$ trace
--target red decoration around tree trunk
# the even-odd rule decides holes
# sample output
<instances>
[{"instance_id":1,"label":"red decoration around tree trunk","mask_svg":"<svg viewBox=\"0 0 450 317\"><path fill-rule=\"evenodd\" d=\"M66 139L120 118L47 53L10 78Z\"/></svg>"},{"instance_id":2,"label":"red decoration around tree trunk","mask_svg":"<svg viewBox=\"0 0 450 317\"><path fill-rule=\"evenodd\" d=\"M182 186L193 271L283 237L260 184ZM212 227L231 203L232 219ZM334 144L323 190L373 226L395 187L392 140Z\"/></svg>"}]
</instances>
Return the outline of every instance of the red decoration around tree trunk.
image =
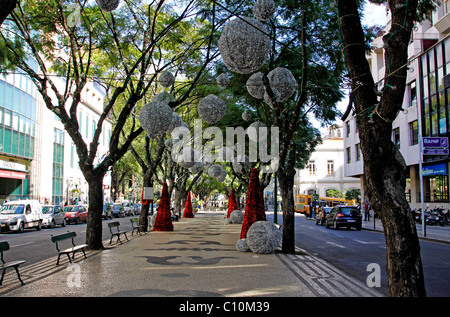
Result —
<instances>
[{"instance_id":1,"label":"red decoration around tree trunk","mask_svg":"<svg viewBox=\"0 0 450 317\"><path fill-rule=\"evenodd\" d=\"M167 185L168 184L164 183L161 195L161 197L156 217L154 226L152 231L173 231L173 226L170 208L170 203Z\"/></svg>"},{"instance_id":2,"label":"red decoration around tree trunk","mask_svg":"<svg viewBox=\"0 0 450 317\"><path fill-rule=\"evenodd\" d=\"M253 223L257 221L261 221L266 220L263 198L262 200L262 192L259 181L259 169L252 169L250 179L247 195L246 202L244 217L241 232L240 239L245 239L248 230Z\"/></svg>"},{"instance_id":3,"label":"red decoration around tree trunk","mask_svg":"<svg viewBox=\"0 0 450 317\"><path fill-rule=\"evenodd\" d=\"M227 218L230 218L230 214L235 210L237 210L237 206L234 189L231 189L231 192L229 197L228 206Z\"/></svg>"},{"instance_id":4,"label":"red decoration around tree trunk","mask_svg":"<svg viewBox=\"0 0 450 317\"><path fill-rule=\"evenodd\" d=\"M191 196L189 191L187 197L187 198L185 206L185 209L183 214L183 218L194 218L193 210L191 200Z\"/></svg>"}]
</instances>

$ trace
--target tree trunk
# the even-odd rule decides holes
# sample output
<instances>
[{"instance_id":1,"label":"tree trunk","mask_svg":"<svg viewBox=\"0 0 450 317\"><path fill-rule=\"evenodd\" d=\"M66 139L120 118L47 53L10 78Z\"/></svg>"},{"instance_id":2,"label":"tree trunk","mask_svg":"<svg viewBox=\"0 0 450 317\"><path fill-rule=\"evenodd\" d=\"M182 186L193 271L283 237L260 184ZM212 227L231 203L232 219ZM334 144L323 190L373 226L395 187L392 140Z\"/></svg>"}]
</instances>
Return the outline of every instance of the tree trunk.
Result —
<instances>
[{"instance_id":1,"label":"tree trunk","mask_svg":"<svg viewBox=\"0 0 450 317\"><path fill-rule=\"evenodd\" d=\"M88 244L88 248L92 250L96 250L103 249L102 238L102 221L103 199L103 181L104 173L98 172L90 172L88 173L84 173L87 182L89 186L89 203L87 223L86 234L86 244Z\"/></svg>"},{"instance_id":2,"label":"tree trunk","mask_svg":"<svg viewBox=\"0 0 450 317\"><path fill-rule=\"evenodd\" d=\"M391 141L392 123L401 109L406 85L406 71L408 47L413 23L417 8L417 0L412 0L406 5L398 1L390 0L388 4L392 14L390 31L383 36L386 64L386 72L380 100L376 93L377 89L366 56L364 33L361 26L357 1L339 1L338 5L345 60L352 87L351 97L355 105L361 149L364 160L364 172L370 204L382 221L385 235L388 279L389 286L388 291L389 296L426 296L419 244L414 219L405 196L406 178L406 164L398 149Z\"/></svg>"},{"instance_id":3,"label":"tree trunk","mask_svg":"<svg viewBox=\"0 0 450 317\"><path fill-rule=\"evenodd\" d=\"M293 191L295 172L295 168L289 167L284 168L280 167L277 172L278 178L282 199L283 225L282 253L292 254L295 253L295 227L294 200Z\"/></svg>"},{"instance_id":4,"label":"tree trunk","mask_svg":"<svg viewBox=\"0 0 450 317\"><path fill-rule=\"evenodd\" d=\"M151 209L150 207L152 203L153 202L147 201L144 205L144 201L141 201L142 205L141 204L141 209L139 217L139 225L144 226L144 228L140 230L143 232L147 232L148 224L148 217L150 213ZM144 176L143 183L143 187L153 187L153 180L152 178L153 174L151 173L146 173ZM155 210L152 211L155 212Z\"/></svg>"}]
</instances>

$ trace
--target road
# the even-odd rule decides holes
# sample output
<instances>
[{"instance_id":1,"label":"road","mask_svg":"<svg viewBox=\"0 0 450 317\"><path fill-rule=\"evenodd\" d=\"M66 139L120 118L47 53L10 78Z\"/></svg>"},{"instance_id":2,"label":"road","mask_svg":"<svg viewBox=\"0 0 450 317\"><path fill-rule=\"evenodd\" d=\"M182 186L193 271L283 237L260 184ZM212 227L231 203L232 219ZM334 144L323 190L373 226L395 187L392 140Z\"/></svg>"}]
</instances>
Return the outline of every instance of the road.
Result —
<instances>
[{"instance_id":1,"label":"road","mask_svg":"<svg viewBox=\"0 0 450 317\"><path fill-rule=\"evenodd\" d=\"M295 221L295 237L296 245L307 252L320 258L340 269L344 272L360 280L365 283L372 270L367 271L368 265L373 262L381 267L381 286L378 290L387 295L388 288L386 268L386 251L384 234L380 232L365 230L358 231L354 229L349 230L345 229L334 230L333 228L327 229L323 226L316 225L314 221L296 214ZM450 244L420 240L422 258L427 296L437 296L446 297L450 296ZM273 214L267 214L268 220L273 221ZM282 217L278 214L278 223L282 225Z\"/></svg>"},{"instance_id":2,"label":"road","mask_svg":"<svg viewBox=\"0 0 450 317\"><path fill-rule=\"evenodd\" d=\"M72 231L76 232L75 244L80 244L85 243L86 229L86 223L81 223L79 224L71 224L64 227L58 226L54 228L43 228L42 230L38 231L34 229L26 229L24 233L5 232L0 234L0 241L7 241L10 245L10 250L6 251L4 256L7 261L20 259L26 261L26 265L30 265L55 256L57 255L55 244L51 242L51 235L56 235ZM105 220L103 220L103 240L109 239L110 233L107 223L114 221L119 221L121 225L120 228L123 231L132 231L130 220L131 217L125 217L123 218L116 218Z\"/></svg>"}]
</instances>

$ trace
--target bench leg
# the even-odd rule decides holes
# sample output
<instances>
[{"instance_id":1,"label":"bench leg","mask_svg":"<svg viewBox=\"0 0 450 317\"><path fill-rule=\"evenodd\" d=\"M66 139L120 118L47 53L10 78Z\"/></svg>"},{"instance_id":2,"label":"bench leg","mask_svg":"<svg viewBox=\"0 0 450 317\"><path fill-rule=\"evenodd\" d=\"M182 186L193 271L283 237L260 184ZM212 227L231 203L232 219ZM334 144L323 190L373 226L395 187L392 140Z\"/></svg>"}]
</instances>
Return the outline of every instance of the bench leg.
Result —
<instances>
[{"instance_id":1,"label":"bench leg","mask_svg":"<svg viewBox=\"0 0 450 317\"><path fill-rule=\"evenodd\" d=\"M126 233L124 233L126 240L129 241L127 237Z\"/></svg>"},{"instance_id":2,"label":"bench leg","mask_svg":"<svg viewBox=\"0 0 450 317\"><path fill-rule=\"evenodd\" d=\"M14 266L14 268L17 274L18 278L22 285L26 285L25 284L21 278L20 275L19 271L18 266Z\"/></svg>"},{"instance_id":3,"label":"bench leg","mask_svg":"<svg viewBox=\"0 0 450 317\"><path fill-rule=\"evenodd\" d=\"M61 254L58 254L57 263L56 265L59 265L59 262Z\"/></svg>"},{"instance_id":4,"label":"bench leg","mask_svg":"<svg viewBox=\"0 0 450 317\"><path fill-rule=\"evenodd\" d=\"M69 253L66 253L66 254L68 258L70 263L72 263L72 261L70 257Z\"/></svg>"},{"instance_id":5,"label":"bench leg","mask_svg":"<svg viewBox=\"0 0 450 317\"><path fill-rule=\"evenodd\" d=\"M0 280L0 287L2 284L5 273L6 268L4 269L3 270Z\"/></svg>"}]
</instances>

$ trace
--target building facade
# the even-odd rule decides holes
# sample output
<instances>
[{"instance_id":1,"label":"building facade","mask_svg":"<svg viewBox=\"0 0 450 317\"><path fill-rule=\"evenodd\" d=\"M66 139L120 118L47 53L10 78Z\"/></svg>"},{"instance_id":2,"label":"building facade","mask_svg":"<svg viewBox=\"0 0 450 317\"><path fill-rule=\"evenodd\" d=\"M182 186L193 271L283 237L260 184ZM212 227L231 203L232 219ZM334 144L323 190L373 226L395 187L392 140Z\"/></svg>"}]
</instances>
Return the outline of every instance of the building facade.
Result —
<instances>
[{"instance_id":1,"label":"building facade","mask_svg":"<svg viewBox=\"0 0 450 317\"><path fill-rule=\"evenodd\" d=\"M450 129L449 113L450 87L450 1L444 1L432 15L431 19L415 25L408 51L410 62L408 66L407 84L403 104L403 109L393 123L392 142L398 147L404 158L407 166L407 186L405 195L412 208L421 208L420 164L421 159L423 163L422 173L423 181L424 202L431 207L436 205L449 207L449 194L448 181L449 159L447 155L422 155L421 144L421 137L448 137ZM364 199L366 198L364 194L363 160L359 145L359 137L356 124L357 117L350 115L344 123L345 165L345 175L360 179ZM379 83L378 90L382 88L385 71L385 64L382 34L373 41L374 51L367 56L375 82ZM390 22L388 11L387 22L387 28Z\"/></svg>"},{"instance_id":2,"label":"building facade","mask_svg":"<svg viewBox=\"0 0 450 317\"><path fill-rule=\"evenodd\" d=\"M309 195L313 194L317 194L321 197L330 197L331 191L340 191L343 195L347 190L360 188L360 182L354 178L345 176L344 171L344 151L343 130L342 126L334 126L329 128L328 133L322 136L323 142L317 146L315 150L311 155L307 167L301 170L297 169L294 184L294 195L305 194Z\"/></svg>"}]
</instances>

